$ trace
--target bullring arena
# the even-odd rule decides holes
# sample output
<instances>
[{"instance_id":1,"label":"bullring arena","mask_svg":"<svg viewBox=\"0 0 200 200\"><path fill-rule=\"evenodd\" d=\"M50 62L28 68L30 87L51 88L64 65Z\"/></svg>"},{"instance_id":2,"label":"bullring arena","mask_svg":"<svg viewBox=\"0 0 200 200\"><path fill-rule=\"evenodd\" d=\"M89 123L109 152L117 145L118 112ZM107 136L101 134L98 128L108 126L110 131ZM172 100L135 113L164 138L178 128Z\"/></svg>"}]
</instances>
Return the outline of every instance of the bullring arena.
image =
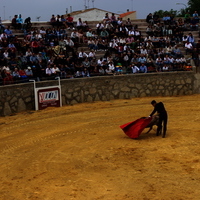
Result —
<instances>
[{"instance_id":1,"label":"bullring arena","mask_svg":"<svg viewBox=\"0 0 200 200\"><path fill-rule=\"evenodd\" d=\"M138 139L129 139L118 126L141 117L149 115L153 108L150 104L152 98L148 97L90 103L77 104L60 108L50 108L40 111L28 111L0 118L0 126L1 130L0 139L0 200L7 200L104 200L198 200L200 196L199 184L200 178L200 125L199 121L200 103L200 95L190 95L192 96L160 97L154 98L164 103L169 115L168 129L166 139L155 135L156 126L149 134L142 133Z\"/></svg>"}]
</instances>

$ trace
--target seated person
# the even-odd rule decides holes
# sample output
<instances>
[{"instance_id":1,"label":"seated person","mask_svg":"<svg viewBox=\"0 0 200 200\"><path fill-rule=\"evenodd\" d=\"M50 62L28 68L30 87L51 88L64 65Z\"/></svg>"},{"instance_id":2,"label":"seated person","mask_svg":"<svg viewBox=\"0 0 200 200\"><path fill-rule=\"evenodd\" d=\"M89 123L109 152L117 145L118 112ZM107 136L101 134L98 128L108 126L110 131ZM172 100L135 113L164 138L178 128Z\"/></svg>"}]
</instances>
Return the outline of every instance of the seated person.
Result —
<instances>
[{"instance_id":1,"label":"seated person","mask_svg":"<svg viewBox=\"0 0 200 200\"><path fill-rule=\"evenodd\" d=\"M198 25L197 20L193 17L190 21L190 28L192 31L197 30L198 30Z\"/></svg>"},{"instance_id":2,"label":"seated person","mask_svg":"<svg viewBox=\"0 0 200 200\"><path fill-rule=\"evenodd\" d=\"M69 14L68 14L66 19L66 23L68 27L68 29L74 28L73 17Z\"/></svg>"},{"instance_id":3,"label":"seated person","mask_svg":"<svg viewBox=\"0 0 200 200\"><path fill-rule=\"evenodd\" d=\"M189 24L191 19L189 18L191 17L189 13L190 12L187 12L184 17L184 22L188 24Z\"/></svg>"},{"instance_id":4,"label":"seated person","mask_svg":"<svg viewBox=\"0 0 200 200\"><path fill-rule=\"evenodd\" d=\"M56 24L56 19L54 14L52 14L52 16L50 20L50 24L54 27Z\"/></svg>"},{"instance_id":5,"label":"seated person","mask_svg":"<svg viewBox=\"0 0 200 200\"><path fill-rule=\"evenodd\" d=\"M27 17L24 22L24 24L23 28L27 30L28 29L30 29L32 25L31 20L31 18L29 17Z\"/></svg>"},{"instance_id":6,"label":"seated person","mask_svg":"<svg viewBox=\"0 0 200 200\"><path fill-rule=\"evenodd\" d=\"M13 29L18 29L19 28L17 22L17 15L14 15L13 20L12 18L11 25L15 28Z\"/></svg>"},{"instance_id":7,"label":"seated person","mask_svg":"<svg viewBox=\"0 0 200 200\"><path fill-rule=\"evenodd\" d=\"M153 23L153 17L152 13L149 13L146 18L146 22L150 24L151 25L153 25L154 21Z\"/></svg>"},{"instance_id":8,"label":"seated person","mask_svg":"<svg viewBox=\"0 0 200 200\"><path fill-rule=\"evenodd\" d=\"M111 21L109 17L108 13L106 13L103 19L103 24L106 24Z\"/></svg>"},{"instance_id":9,"label":"seated person","mask_svg":"<svg viewBox=\"0 0 200 200\"><path fill-rule=\"evenodd\" d=\"M21 14L19 14L16 20L17 24L18 24L18 28L21 29L22 29L23 20Z\"/></svg>"}]
</instances>

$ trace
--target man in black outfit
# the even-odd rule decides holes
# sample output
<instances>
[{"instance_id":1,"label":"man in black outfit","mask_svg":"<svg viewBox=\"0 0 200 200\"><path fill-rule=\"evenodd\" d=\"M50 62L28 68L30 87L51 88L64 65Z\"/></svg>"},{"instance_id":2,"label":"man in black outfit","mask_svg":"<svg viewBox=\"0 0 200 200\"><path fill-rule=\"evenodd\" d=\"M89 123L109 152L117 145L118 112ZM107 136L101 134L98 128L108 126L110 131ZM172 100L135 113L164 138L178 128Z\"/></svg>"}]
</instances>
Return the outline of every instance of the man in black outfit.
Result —
<instances>
[{"instance_id":1,"label":"man in black outfit","mask_svg":"<svg viewBox=\"0 0 200 200\"><path fill-rule=\"evenodd\" d=\"M154 109L150 115L151 116L156 112L157 112L159 116L159 120L158 125L156 136L157 134L157 136L161 134L162 126L162 122L163 124L163 133L162 137L164 138L166 134L167 126L167 122L168 118L167 111L166 111L163 103L161 102L157 103L154 99L151 103L154 108Z\"/></svg>"}]
</instances>

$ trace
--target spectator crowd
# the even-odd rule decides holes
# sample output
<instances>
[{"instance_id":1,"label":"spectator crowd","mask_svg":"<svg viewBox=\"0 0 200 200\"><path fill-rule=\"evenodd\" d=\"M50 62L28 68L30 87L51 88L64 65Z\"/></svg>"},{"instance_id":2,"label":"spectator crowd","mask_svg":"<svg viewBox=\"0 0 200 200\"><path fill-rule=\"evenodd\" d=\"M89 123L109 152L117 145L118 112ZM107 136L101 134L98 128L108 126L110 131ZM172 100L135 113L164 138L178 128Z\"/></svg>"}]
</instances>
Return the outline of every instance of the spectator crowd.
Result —
<instances>
[{"instance_id":1,"label":"spectator crowd","mask_svg":"<svg viewBox=\"0 0 200 200\"><path fill-rule=\"evenodd\" d=\"M75 22L70 13L66 16L62 15L52 16L50 20L50 24L48 28L42 27L37 28L32 26L30 16L24 20L20 14L14 16L10 25L4 27L0 19L0 80L1 84L5 85L13 83L26 82L31 79L38 81L52 79L58 76L61 78L75 78L106 75L113 75L143 73L172 71L187 70L192 70L189 59L193 59L196 66L199 67L199 61L200 41L195 41L193 31L198 31L199 21L198 14L196 11L192 16L187 13L184 19L182 18L177 19L167 15L161 18L155 13L147 15L146 19L147 25L146 34L142 34L139 28L139 24L134 24L130 18L124 21L121 17L116 17L114 13L110 15L107 12L101 22L96 23L95 27L90 27L87 21L82 21L81 17ZM23 31L24 36L23 39L14 34L18 31Z\"/></svg>"}]
</instances>

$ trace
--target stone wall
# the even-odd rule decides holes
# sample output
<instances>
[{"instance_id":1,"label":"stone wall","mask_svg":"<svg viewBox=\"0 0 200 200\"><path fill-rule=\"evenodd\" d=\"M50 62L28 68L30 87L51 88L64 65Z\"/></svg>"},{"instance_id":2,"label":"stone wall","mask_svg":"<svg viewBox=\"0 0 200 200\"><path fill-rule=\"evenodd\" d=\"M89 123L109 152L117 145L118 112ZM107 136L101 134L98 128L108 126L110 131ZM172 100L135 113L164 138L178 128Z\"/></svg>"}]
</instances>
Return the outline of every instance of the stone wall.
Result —
<instances>
[{"instance_id":1,"label":"stone wall","mask_svg":"<svg viewBox=\"0 0 200 200\"><path fill-rule=\"evenodd\" d=\"M192 72L167 72L165 73L139 74L123 75L115 76L95 77L75 79L71 79L61 80L62 95L62 99L63 105L70 105L78 103L98 101L108 101L114 99L128 99L136 97L159 96L166 96L189 95L197 93L200 93L200 76ZM10 115L10 114L27 110L34 110L34 96L33 83L24 83L26 84L21 84L5 86L0 87L0 116ZM37 82L36 85L38 87L43 87L53 85L57 85L57 81L48 81L44 82Z\"/></svg>"}]
</instances>

